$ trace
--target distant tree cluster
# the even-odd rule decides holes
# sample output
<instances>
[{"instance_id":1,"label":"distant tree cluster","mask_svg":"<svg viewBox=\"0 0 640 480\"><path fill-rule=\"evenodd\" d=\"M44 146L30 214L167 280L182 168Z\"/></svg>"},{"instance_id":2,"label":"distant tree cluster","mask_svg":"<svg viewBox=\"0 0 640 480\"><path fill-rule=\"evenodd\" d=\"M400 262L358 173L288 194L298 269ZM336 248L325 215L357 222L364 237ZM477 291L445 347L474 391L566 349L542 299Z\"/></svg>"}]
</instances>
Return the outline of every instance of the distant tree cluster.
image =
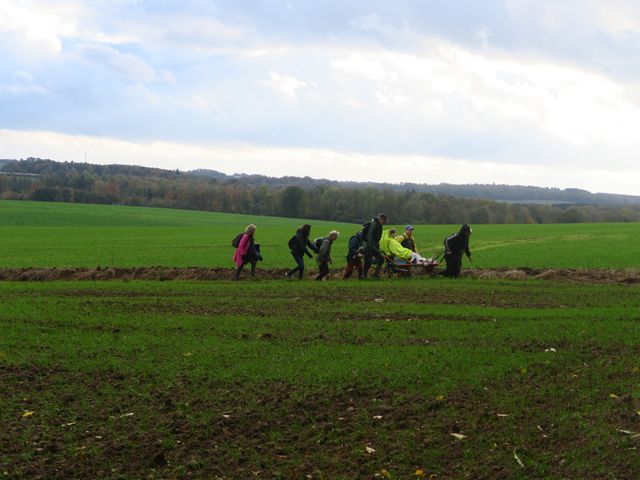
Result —
<instances>
[{"instance_id":1,"label":"distant tree cluster","mask_svg":"<svg viewBox=\"0 0 640 480\"><path fill-rule=\"evenodd\" d=\"M426 223L435 224L468 223L479 224L502 223L570 223L593 222L640 222L640 206L527 204L499 202L481 199L459 198L409 189L403 190L370 186L360 187L328 181L305 184L305 188L296 184L280 185L257 184L223 176L196 175L175 171L132 166L112 165L106 166L35 159L4 162L0 179L0 198L30 200L160 207L328 220L350 222L362 222L378 212L386 212L394 223ZM24 176L15 174L34 174L38 176Z\"/></svg>"}]
</instances>

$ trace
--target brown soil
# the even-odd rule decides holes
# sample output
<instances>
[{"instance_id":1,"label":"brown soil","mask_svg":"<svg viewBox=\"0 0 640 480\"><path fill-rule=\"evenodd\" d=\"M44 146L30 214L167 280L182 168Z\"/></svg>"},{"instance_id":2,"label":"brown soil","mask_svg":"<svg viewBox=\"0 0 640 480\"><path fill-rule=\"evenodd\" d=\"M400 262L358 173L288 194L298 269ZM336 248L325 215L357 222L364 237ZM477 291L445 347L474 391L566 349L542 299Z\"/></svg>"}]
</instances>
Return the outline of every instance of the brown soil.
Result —
<instances>
[{"instance_id":1,"label":"brown soil","mask_svg":"<svg viewBox=\"0 0 640 480\"><path fill-rule=\"evenodd\" d=\"M639 431L638 400L629 395L611 401L607 389L594 391L588 369L574 370L580 375L566 388L568 372L562 368L533 369L526 378L516 374L492 385L459 389L442 397L393 389L383 385L353 385L342 388L308 389L280 383L258 384L220 384L180 376L168 384L146 375L126 375L112 371L81 373L45 368L0 366L0 382L7 390L12 407L0 413L0 466L13 478L223 478L312 478L416 478L415 470L424 470L427 478L638 478L637 440L619 431ZM579 421L566 421L567 407ZM526 465L521 468L513 457L514 450ZM607 405L605 409L593 407L601 402ZM34 414L25 418L26 410Z\"/></svg>"},{"instance_id":2,"label":"brown soil","mask_svg":"<svg viewBox=\"0 0 640 480\"><path fill-rule=\"evenodd\" d=\"M134 267L130 268L110 267L92 269L88 268L34 268L0 269L0 281L51 281L62 280L66 281L147 280L165 281L172 280L197 280L201 281L232 280L234 270L227 268L188 267L184 268L155 266L153 267ZM640 270L569 269L540 269L520 268L514 269L505 268L501 269L479 269L467 270L462 273L463 277L482 279L528 280L550 280L575 282L636 284L640 283ZM260 270L256 278L262 280L282 280L287 269L271 269L269 270ZM336 271L330 275L331 279L341 279L341 271ZM431 274L416 271L414 276L427 276ZM306 279L312 279L313 275L308 275Z\"/></svg>"}]
</instances>

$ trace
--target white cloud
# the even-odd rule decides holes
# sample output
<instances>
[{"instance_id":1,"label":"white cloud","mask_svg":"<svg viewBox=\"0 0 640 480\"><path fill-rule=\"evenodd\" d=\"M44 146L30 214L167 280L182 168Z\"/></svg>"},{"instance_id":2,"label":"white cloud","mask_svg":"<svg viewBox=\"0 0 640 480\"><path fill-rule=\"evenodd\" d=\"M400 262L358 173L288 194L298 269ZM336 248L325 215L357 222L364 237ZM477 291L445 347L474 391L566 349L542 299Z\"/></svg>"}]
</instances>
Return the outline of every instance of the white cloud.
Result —
<instances>
[{"instance_id":1,"label":"white cloud","mask_svg":"<svg viewBox=\"0 0 640 480\"><path fill-rule=\"evenodd\" d=\"M487 48L489 47L489 40L493 35L492 31L485 25L481 25L483 26L478 27L476 31L476 34L480 42L482 47Z\"/></svg>"},{"instance_id":2,"label":"white cloud","mask_svg":"<svg viewBox=\"0 0 640 480\"><path fill-rule=\"evenodd\" d=\"M352 96L348 96L350 97L347 97L342 100L342 104L347 107L353 109L358 109L362 108L363 105L361 101L360 101L356 98Z\"/></svg>"},{"instance_id":3,"label":"white cloud","mask_svg":"<svg viewBox=\"0 0 640 480\"><path fill-rule=\"evenodd\" d=\"M598 0L564 0L560 2L532 2L528 0L505 0L505 4L516 21L549 29L558 29L566 31L570 35L576 32L584 32L604 31L614 35L623 35L634 32L640 34L640 4L635 0L609 0L605 2Z\"/></svg>"},{"instance_id":4,"label":"white cloud","mask_svg":"<svg viewBox=\"0 0 640 480\"><path fill-rule=\"evenodd\" d=\"M200 168L216 169L225 173L260 173L273 176L303 176L311 174L305 166L321 164L329 179L389 182L445 183L488 183L530 185L566 188L573 187L616 193L637 194L637 186L640 182L640 169L618 171L605 168L589 169L562 167L529 166L415 155L373 155L316 149L265 147L235 144L183 144L160 141L138 143L93 137L67 135L50 132L0 130L0 158L24 158L30 156L66 161L84 161L85 152L90 163L105 164L122 163L170 169L190 170Z\"/></svg>"},{"instance_id":5,"label":"white cloud","mask_svg":"<svg viewBox=\"0 0 640 480\"><path fill-rule=\"evenodd\" d=\"M163 23L161 29L156 26L150 27L140 23L130 26L140 31L142 36L148 39L159 38L175 45L183 44L188 46L209 48L218 45L222 42L235 41L240 39L246 34L242 28L227 25L212 16L179 15L174 14Z\"/></svg>"},{"instance_id":6,"label":"white cloud","mask_svg":"<svg viewBox=\"0 0 640 480\"><path fill-rule=\"evenodd\" d=\"M14 35L14 40L18 47L32 55L40 56L44 54L59 54L62 50L62 37L73 34L78 28L74 20L79 7L72 4L44 4L32 1L17 2L13 0L0 0L0 31Z\"/></svg>"},{"instance_id":7,"label":"white cloud","mask_svg":"<svg viewBox=\"0 0 640 480\"><path fill-rule=\"evenodd\" d=\"M298 95L298 91L302 89L306 88L310 85L306 82L289 75L280 74L272 70L270 72L270 79L263 81L263 85L264 85L274 90L288 100L295 100Z\"/></svg>"},{"instance_id":8,"label":"white cloud","mask_svg":"<svg viewBox=\"0 0 640 480\"><path fill-rule=\"evenodd\" d=\"M89 44L80 46L78 50L82 58L103 66L131 80L142 82L151 82L158 79L171 80L171 75L164 72L159 73L150 65L140 58L134 55L121 52L111 47L97 44Z\"/></svg>"},{"instance_id":9,"label":"white cloud","mask_svg":"<svg viewBox=\"0 0 640 480\"><path fill-rule=\"evenodd\" d=\"M350 26L358 30L365 32L373 32L389 38L395 41L402 39L408 40L409 39L415 38L416 34L408 29L406 26L399 27L390 23L383 21L381 17L376 11L372 13L359 17L349 22Z\"/></svg>"},{"instance_id":10,"label":"white cloud","mask_svg":"<svg viewBox=\"0 0 640 480\"><path fill-rule=\"evenodd\" d=\"M192 96L186 103L187 107L193 108L198 111L205 114L217 113L221 113L222 109L220 105L219 100L215 95L207 93L197 93Z\"/></svg>"},{"instance_id":11,"label":"white cloud","mask_svg":"<svg viewBox=\"0 0 640 480\"><path fill-rule=\"evenodd\" d=\"M516 129L535 129L545 135L559 138L572 145L584 147L598 144L602 146L639 145L640 140L632 127L640 123L640 109L630 98L624 87L603 75L570 65L527 58L517 58L495 51L485 51L481 53L439 40L431 40L425 44L423 54L411 54L388 51L352 51L331 62L333 69L354 81L359 79L369 81L363 85L370 90L381 104L401 107L410 103L416 111L440 116L457 123L458 128L512 132Z\"/></svg>"},{"instance_id":12,"label":"white cloud","mask_svg":"<svg viewBox=\"0 0 640 480\"><path fill-rule=\"evenodd\" d=\"M377 59L377 52L354 52L353 54L331 61L331 67L348 75L362 75L371 80L380 81L391 78L392 72L385 67L382 62Z\"/></svg>"},{"instance_id":13,"label":"white cloud","mask_svg":"<svg viewBox=\"0 0 640 480\"><path fill-rule=\"evenodd\" d=\"M30 83L24 84L5 84L7 85L0 84L0 94L7 94L13 96L29 96L34 95L38 96L49 95L50 93L46 88L40 85Z\"/></svg>"}]
</instances>

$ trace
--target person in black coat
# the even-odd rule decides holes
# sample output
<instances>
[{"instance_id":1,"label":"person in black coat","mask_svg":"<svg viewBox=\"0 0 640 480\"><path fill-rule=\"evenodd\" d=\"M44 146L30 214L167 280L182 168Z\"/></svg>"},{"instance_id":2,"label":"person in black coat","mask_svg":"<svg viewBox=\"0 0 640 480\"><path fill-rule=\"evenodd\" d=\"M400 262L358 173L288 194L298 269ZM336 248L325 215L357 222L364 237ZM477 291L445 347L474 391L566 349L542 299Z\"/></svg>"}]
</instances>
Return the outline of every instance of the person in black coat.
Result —
<instances>
[{"instance_id":1,"label":"person in black coat","mask_svg":"<svg viewBox=\"0 0 640 480\"><path fill-rule=\"evenodd\" d=\"M453 234L444 240L445 252L446 269L442 274L448 277L458 277L460 273L462 264L462 257L464 253L471 262L471 253L469 249L469 239L472 233L472 228L468 225L464 223L458 233Z\"/></svg>"},{"instance_id":2,"label":"person in black coat","mask_svg":"<svg viewBox=\"0 0 640 480\"><path fill-rule=\"evenodd\" d=\"M362 258L364 255L364 250L362 243L361 232L358 232L349 239L348 244L348 251L346 257L347 264L342 278L345 280L350 278L355 268L357 272L357 278L361 280L363 273Z\"/></svg>"},{"instance_id":3,"label":"person in black coat","mask_svg":"<svg viewBox=\"0 0 640 480\"><path fill-rule=\"evenodd\" d=\"M317 249L312 245L309 239L311 228L310 224L303 225L297 230L295 235L289 240L289 246L291 250L291 254L298 265L285 274L286 278L291 278L297 271L300 281L303 277L304 271L304 255L306 255L312 259L312 255L307 248L308 247L317 254Z\"/></svg>"},{"instance_id":4,"label":"person in black coat","mask_svg":"<svg viewBox=\"0 0 640 480\"><path fill-rule=\"evenodd\" d=\"M384 257L380 251L379 243L382 235L382 228L387 222L387 214L381 213L369 222L364 225L362 233L363 243L365 253L364 256L364 263L363 278L367 278L368 272L372 264L376 263L376 268L373 276L378 278L384 261Z\"/></svg>"}]
</instances>

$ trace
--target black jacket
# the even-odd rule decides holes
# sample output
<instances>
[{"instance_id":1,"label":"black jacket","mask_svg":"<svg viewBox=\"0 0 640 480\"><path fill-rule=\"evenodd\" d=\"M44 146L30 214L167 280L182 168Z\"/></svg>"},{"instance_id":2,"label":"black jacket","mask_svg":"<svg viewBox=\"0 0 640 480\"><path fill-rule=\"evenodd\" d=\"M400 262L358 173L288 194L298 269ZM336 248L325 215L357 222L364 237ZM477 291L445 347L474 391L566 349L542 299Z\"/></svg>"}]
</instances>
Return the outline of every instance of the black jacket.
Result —
<instances>
[{"instance_id":1,"label":"black jacket","mask_svg":"<svg viewBox=\"0 0 640 480\"><path fill-rule=\"evenodd\" d=\"M468 256L471 256L468 243L469 239L468 235L464 233L464 225L459 232L452 235L444 239L445 252L451 252L453 255L460 256L464 253Z\"/></svg>"},{"instance_id":2,"label":"black jacket","mask_svg":"<svg viewBox=\"0 0 640 480\"><path fill-rule=\"evenodd\" d=\"M361 247L361 236L360 232L350 237L348 244L348 250L346 258L347 262L357 261L357 256L360 251Z\"/></svg>"},{"instance_id":3,"label":"black jacket","mask_svg":"<svg viewBox=\"0 0 640 480\"><path fill-rule=\"evenodd\" d=\"M245 263L254 263L262 259L260 252L260 245L255 243L253 237L250 237L250 243L249 248L244 258Z\"/></svg>"},{"instance_id":4,"label":"black jacket","mask_svg":"<svg viewBox=\"0 0 640 480\"><path fill-rule=\"evenodd\" d=\"M296 230L295 239L291 251L293 255L305 255L311 256L311 253L307 249L308 246L312 251L317 252L316 248L310 243L308 236L305 236L301 229Z\"/></svg>"},{"instance_id":5,"label":"black jacket","mask_svg":"<svg viewBox=\"0 0 640 480\"><path fill-rule=\"evenodd\" d=\"M377 217L370 222L368 229L366 238L367 246L367 250L375 253L379 252L379 244L382 234L383 229Z\"/></svg>"},{"instance_id":6,"label":"black jacket","mask_svg":"<svg viewBox=\"0 0 640 480\"><path fill-rule=\"evenodd\" d=\"M416 252L416 247L415 240L411 237L407 237L403 235L403 240L400 242L402 246L412 251L412 252Z\"/></svg>"}]
</instances>

